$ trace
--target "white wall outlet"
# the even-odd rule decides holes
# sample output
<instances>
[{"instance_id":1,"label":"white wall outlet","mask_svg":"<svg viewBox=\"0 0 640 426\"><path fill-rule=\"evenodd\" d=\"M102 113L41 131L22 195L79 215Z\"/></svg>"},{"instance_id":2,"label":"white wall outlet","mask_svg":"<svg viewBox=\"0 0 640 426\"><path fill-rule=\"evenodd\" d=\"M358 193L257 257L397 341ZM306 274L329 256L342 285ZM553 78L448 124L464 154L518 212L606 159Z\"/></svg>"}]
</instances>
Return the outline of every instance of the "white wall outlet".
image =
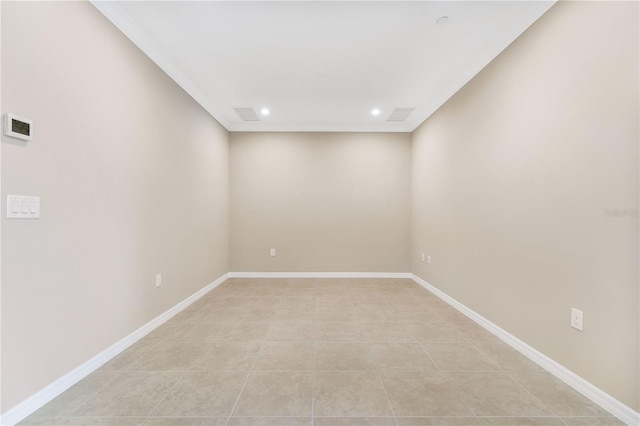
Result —
<instances>
[{"instance_id":1,"label":"white wall outlet","mask_svg":"<svg viewBox=\"0 0 640 426\"><path fill-rule=\"evenodd\" d=\"M431 264L431 258L429 254L427 257L427 263L430 264Z\"/></svg>"},{"instance_id":2,"label":"white wall outlet","mask_svg":"<svg viewBox=\"0 0 640 426\"><path fill-rule=\"evenodd\" d=\"M161 273L157 273L159 274L156 274L156 279L155 283L156 287L160 287L162 284L162 278Z\"/></svg>"},{"instance_id":3,"label":"white wall outlet","mask_svg":"<svg viewBox=\"0 0 640 426\"><path fill-rule=\"evenodd\" d=\"M577 309L573 308L571 308L571 319L570 323L571 327L572 327L580 331L583 331L583 312Z\"/></svg>"},{"instance_id":4,"label":"white wall outlet","mask_svg":"<svg viewBox=\"0 0 640 426\"><path fill-rule=\"evenodd\" d=\"M425 262L425 253L422 253L421 256L421 261L424 262Z\"/></svg>"},{"instance_id":5,"label":"white wall outlet","mask_svg":"<svg viewBox=\"0 0 640 426\"><path fill-rule=\"evenodd\" d=\"M276 255L276 250L275 248L271 248L270 251L270 255L271 257L275 257Z\"/></svg>"}]
</instances>

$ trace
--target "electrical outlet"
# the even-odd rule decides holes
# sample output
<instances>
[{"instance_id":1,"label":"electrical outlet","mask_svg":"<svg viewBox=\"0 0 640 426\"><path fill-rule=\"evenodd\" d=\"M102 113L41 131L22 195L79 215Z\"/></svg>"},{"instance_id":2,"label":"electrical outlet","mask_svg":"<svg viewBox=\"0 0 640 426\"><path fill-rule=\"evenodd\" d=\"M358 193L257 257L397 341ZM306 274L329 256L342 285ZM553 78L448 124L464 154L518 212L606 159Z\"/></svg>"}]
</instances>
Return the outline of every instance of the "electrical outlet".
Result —
<instances>
[{"instance_id":1,"label":"electrical outlet","mask_svg":"<svg viewBox=\"0 0 640 426\"><path fill-rule=\"evenodd\" d=\"M162 278L161 273L157 273L159 274L156 274L156 279L155 283L156 287L160 287L162 284Z\"/></svg>"},{"instance_id":2,"label":"electrical outlet","mask_svg":"<svg viewBox=\"0 0 640 426\"><path fill-rule=\"evenodd\" d=\"M431 258L429 254L427 257L427 263L430 264L431 264Z\"/></svg>"},{"instance_id":3,"label":"electrical outlet","mask_svg":"<svg viewBox=\"0 0 640 426\"><path fill-rule=\"evenodd\" d=\"M270 255L271 257L275 257L276 255L276 250L277 249L274 248L270 249Z\"/></svg>"},{"instance_id":4,"label":"electrical outlet","mask_svg":"<svg viewBox=\"0 0 640 426\"><path fill-rule=\"evenodd\" d=\"M573 308L571 308L571 319L570 323L571 327L572 327L580 331L583 331L583 312L577 309Z\"/></svg>"}]
</instances>

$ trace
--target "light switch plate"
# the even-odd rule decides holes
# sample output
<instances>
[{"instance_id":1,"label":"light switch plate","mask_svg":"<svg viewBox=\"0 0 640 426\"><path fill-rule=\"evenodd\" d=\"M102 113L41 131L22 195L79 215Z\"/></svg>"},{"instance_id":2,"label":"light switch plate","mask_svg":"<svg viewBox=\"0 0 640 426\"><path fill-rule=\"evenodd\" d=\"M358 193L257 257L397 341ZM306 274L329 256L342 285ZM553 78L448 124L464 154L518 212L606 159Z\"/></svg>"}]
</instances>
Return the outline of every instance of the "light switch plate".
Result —
<instances>
[{"instance_id":1,"label":"light switch plate","mask_svg":"<svg viewBox=\"0 0 640 426\"><path fill-rule=\"evenodd\" d=\"M40 217L40 197L12 195L7 195L7 218L9 219L13 218L18 219L36 219Z\"/></svg>"}]
</instances>

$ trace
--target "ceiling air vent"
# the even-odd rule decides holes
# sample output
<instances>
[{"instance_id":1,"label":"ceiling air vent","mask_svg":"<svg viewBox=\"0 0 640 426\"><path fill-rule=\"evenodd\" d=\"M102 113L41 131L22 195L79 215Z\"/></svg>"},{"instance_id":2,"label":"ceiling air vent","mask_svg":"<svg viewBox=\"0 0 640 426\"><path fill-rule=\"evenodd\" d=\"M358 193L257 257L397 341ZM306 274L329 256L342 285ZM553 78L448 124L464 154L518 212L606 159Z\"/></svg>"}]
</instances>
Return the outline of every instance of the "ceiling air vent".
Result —
<instances>
[{"instance_id":1,"label":"ceiling air vent","mask_svg":"<svg viewBox=\"0 0 640 426\"><path fill-rule=\"evenodd\" d=\"M242 121L260 121L260 119L256 113L252 108L248 107L244 107L242 108L234 108L234 109Z\"/></svg>"},{"instance_id":2,"label":"ceiling air vent","mask_svg":"<svg viewBox=\"0 0 640 426\"><path fill-rule=\"evenodd\" d=\"M406 119L414 110L414 108L395 108L386 121L391 122L400 122L406 120Z\"/></svg>"}]
</instances>

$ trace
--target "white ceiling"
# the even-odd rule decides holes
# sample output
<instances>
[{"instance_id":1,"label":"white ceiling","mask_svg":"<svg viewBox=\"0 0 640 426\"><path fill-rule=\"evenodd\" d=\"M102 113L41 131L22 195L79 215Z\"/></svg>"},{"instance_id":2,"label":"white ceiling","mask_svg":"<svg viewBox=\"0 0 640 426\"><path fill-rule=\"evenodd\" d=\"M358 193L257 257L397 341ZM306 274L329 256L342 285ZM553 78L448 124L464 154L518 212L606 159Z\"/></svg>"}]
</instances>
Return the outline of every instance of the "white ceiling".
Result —
<instances>
[{"instance_id":1,"label":"white ceiling","mask_svg":"<svg viewBox=\"0 0 640 426\"><path fill-rule=\"evenodd\" d=\"M553 5L554 1L515 1L168 1L93 1L94 5L224 126L231 131L412 131ZM404 122L386 122L393 108L416 108ZM257 122L243 122L233 108L252 107L261 119ZM435 21L442 16L450 17L446 25L438 25ZM263 106L270 110L269 116L260 116ZM382 113L376 118L370 113L375 107Z\"/></svg>"}]
</instances>

